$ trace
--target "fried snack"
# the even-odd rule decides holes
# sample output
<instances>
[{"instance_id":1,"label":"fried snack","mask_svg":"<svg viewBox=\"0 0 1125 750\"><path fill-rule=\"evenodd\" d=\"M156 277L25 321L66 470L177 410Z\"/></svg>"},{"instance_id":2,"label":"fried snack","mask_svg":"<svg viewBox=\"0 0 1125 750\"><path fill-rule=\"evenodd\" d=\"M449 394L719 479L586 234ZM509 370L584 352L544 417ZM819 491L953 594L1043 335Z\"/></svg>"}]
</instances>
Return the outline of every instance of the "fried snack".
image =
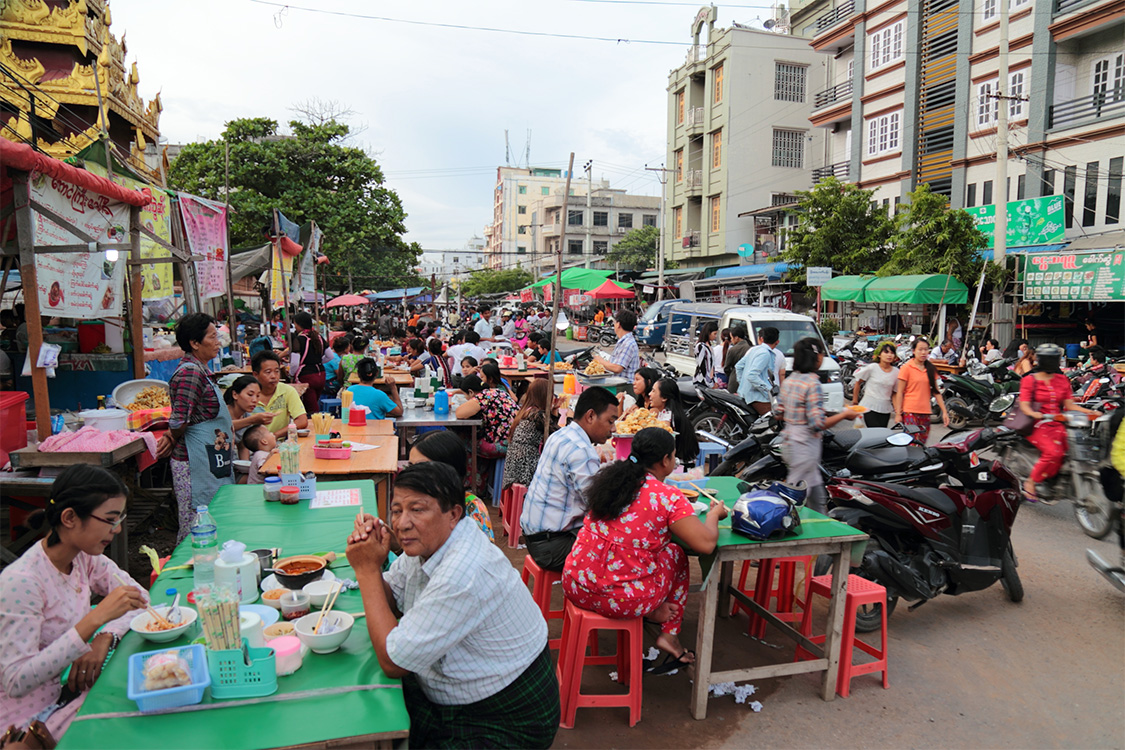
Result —
<instances>
[{"instance_id":1,"label":"fried snack","mask_svg":"<svg viewBox=\"0 0 1125 750\"><path fill-rule=\"evenodd\" d=\"M556 361L554 364L556 371L564 370L569 371L573 369L573 364L569 362Z\"/></svg>"},{"instance_id":2,"label":"fried snack","mask_svg":"<svg viewBox=\"0 0 1125 750\"><path fill-rule=\"evenodd\" d=\"M178 651L174 650L152 656L146 660L143 669L144 681L143 690L148 691L160 690L192 684L191 672L188 663L180 656Z\"/></svg>"},{"instance_id":3,"label":"fried snack","mask_svg":"<svg viewBox=\"0 0 1125 750\"><path fill-rule=\"evenodd\" d=\"M616 423L615 431L619 434L634 434L644 428L655 427L673 432L671 426L667 423L658 419L655 413L646 408L638 408Z\"/></svg>"},{"instance_id":4,"label":"fried snack","mask_svg":"<svg viewBox=\"0 0 1125 750\"><path fill-rule=\"evenodd\" d=\"M603 375L609 373L599 360L594 360L585 368L584 373L586 375Z\"/></svg>"},{"instance_id":5,"label":"fried snack","mask_svg":"<svg viewBox=\"0 0 1125 750\"><path fill-rule=\"evenodd\" d=\"M166 389L158 386L148 386L138 393L133 402L125 407L128 410L133 412L151 409L170 407L170 398Z\"/></svg>"}]
</instances>

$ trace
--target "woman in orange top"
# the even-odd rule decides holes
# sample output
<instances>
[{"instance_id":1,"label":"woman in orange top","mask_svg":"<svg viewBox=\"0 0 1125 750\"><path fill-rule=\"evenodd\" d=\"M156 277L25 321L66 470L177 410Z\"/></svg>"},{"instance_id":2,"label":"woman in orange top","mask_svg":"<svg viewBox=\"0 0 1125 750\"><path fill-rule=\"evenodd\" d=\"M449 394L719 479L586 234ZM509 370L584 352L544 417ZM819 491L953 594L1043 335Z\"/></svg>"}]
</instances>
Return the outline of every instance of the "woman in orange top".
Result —
<instances>
[{"instance_id":1,"label":"woman in orange top","mask_svg":"<svg viewBox=\"0 0 1125 750\"><path fill-rule=\"evenodd\" d=\"M899 369L898 380L893 399L895 419L905 425L915 425L921 428L917 438L924 444L928 440L930 428L931 411L931 397L935 398L941 411L943 424L948 426L949 418L943 398L937 385L937 371L929 360L930 346L926 340L919 338L913 342L913 356Z\"/></svg>"}]
</instances>

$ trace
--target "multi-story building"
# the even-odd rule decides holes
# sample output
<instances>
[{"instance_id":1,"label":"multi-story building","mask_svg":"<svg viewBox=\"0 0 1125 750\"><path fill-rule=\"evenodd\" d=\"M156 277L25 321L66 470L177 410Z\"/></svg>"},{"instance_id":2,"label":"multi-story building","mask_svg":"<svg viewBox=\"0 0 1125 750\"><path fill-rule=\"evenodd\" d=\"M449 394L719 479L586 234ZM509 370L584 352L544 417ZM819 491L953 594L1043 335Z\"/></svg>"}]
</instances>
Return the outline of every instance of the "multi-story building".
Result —
<instances>
[{"instance_id":1,"label":"multi-story building","mask_svg":"<svg viewBox=\"0 0 1125 750\"><path fill-rule=\"evenodd\" d=\"M423 250L418 270L424 280L436 275L438 282L451 283L455 286L472 271L487 267L484 240L475 236L460 250Z\"/></svg>"},{"instance_id":2,"label":"multi-story building","mask_svg":"<svg viewBox=\"0 0 1125 750\"><path fill-rule=\"evenodd\" d=\"M1125 156L1125 5L1119 0L1009 0L1008 78L997 99L1000 37L998 0L842 0L819 18L811 47L832 57L828 85L815 94L811 122L827 134L821 166L814 170L814 180L832 175L876 190L875 198L890 209L921 183L949 197L954 208L1064 194L1067 238L1120 227L1122 167ZM1008 106L1010 129L1007 186L995 186L999 106Z\"/></svg>"},{"instance_id":3,"label":"multi-story building","mask_svg":"<svg viewBox=\"0 0 1125 750\"><path fill-rule=\"evenodd\" d=\"M758 248L777 237L770 207L793 203L793 191L809 188L811 169L822 150L824 131L809 124L813 92L824 86L827 67L802 38L741 27L716 28L717 12L713 6L701 9L694 21L686 63L669 73L667 144L668 173L664 221L667 255L685 267L738 263L740 246Z\"/></svg>"}]
</instances>

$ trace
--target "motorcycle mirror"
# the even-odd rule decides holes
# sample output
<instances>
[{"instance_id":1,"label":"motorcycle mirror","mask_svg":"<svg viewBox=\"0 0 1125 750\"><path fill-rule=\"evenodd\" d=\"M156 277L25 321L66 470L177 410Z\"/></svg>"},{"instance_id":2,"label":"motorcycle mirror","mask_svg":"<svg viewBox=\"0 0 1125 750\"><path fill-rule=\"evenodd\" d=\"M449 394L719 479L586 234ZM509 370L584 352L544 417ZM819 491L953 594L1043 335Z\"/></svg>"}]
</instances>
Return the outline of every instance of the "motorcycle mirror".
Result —
<instances>
[{"instance_id":1,"label":"motorcycle mirror","mask_svg":"<svg viewBox=\"0 0 1125 750\"><path fill-rule=\"evenodd\" d=\"M886 442L892 445L902 447L909 445L915 441L912 435L904 433L898 433L887 437Z\"/></svg>"}]
</instances>

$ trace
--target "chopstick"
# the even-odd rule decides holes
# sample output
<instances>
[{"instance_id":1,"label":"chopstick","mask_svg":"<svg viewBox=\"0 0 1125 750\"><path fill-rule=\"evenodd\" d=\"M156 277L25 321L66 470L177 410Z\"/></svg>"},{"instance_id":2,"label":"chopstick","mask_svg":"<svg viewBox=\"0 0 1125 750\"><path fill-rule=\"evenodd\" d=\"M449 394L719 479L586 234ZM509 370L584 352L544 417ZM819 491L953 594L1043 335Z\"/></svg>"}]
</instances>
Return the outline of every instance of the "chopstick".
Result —
<instances>
[{"instance_id":1,"label":"chopstick","mask_svg":"<svg viewBox=\"0 0 1125 750\"><path fill-rule=\"evenodd\" d=\"M171 623L153 609L150 605L146 605L146 609L155 620L162 625L169 627L176 627ZM122 586L129 586L119 575L115 574L114 573L113 578Z\"/></svg>"},{"instance_id":2,"label":"chopstick","mask_svg":"<svg viewBox=\"0 0 1125 750\"><path fill-rule=\"evenodd\" d=\"M317 634L324 618L325 614L331 609L343 588L342 584L337 586L326 599L312 633Z\"/></svg>"},{"instance_id":3,"label":"chopstick","mask_svg":"<svg viewBox=\"0 0 1125 750\"><path fill-rule=\"evenodd\" d=\"M706 497L711 500L716 500L717 498L712 494L708 491L703 489L694 483L689 481L689 485L698 491L702 495Z\"/></svg>"}]
</instances>

